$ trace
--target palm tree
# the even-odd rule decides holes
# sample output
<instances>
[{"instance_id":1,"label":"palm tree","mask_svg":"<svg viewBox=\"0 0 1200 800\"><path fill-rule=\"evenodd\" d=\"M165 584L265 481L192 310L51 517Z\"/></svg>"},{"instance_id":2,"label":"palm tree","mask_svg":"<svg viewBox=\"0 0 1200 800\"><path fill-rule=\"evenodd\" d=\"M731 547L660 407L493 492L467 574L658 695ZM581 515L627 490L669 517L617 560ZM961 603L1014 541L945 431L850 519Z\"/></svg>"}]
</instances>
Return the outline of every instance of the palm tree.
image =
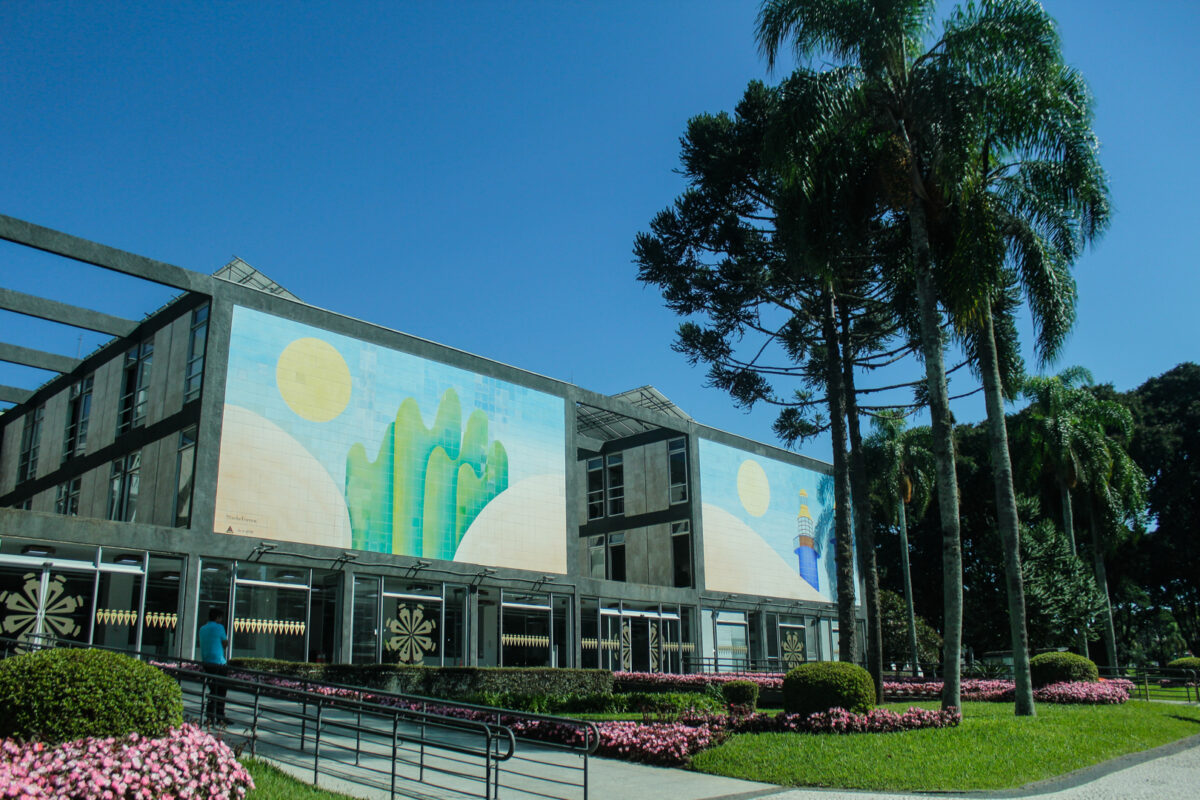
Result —
<instances>
[{"instance_id":1,"label":"palm tree","mask_svg":"<svg viewBox=\"0 0 1200 800\"><path fill-rule=\"evenodd\" d=\"M1032 400L1019 434L1032 470L1051 478L1060 494L1062 506L1062 521L1072 553L1076 553L1074 514L1071 492L1078 487L1088 490L1089 502L1098 501L1097 508L1090 508L1093 522L1102 528L1127 515L1126 509L1132 508L1145 493L1134 489L1137 479L1119 442L1128 438L1132 423L1128 413L1118 402L1099 400L1092 391L1093 380L1090 372L1082 367L1072 367L1055 376L1028 378L1023 393ZM1110 662L1115 664L1115 635L1111 630L1111 611L1109 607L1106 617L1105 636ZM1097 582L1107 598L1102 557L1097 566ZM1080 650L1086 656L1088 652L1087 631L1080 631ZM1099 542L1098 529L1093 529L1094 539ZM1129 495L1128 502L1120 495Z\"/></svg>"},{"instance_id":2,"label":"palm tree","mask_svg":"<svg viewBox=\"0 0 1200 800\"><path fill-rule=\"evenodd\" d=\"M874 434L868 441L867 448L881 455L878 474L881 478L876 485L877 494L883 499L884 521L896 524L899 534L903 584L912 674L916 677L920 671L920 663L910 569L906 506L912 504L918 517L923 516L932 496L935 467L932 453L929 447L929 428L906 428L903 415L896 412L882 412L873 418ZM894 509L894 514L888 513L888 509Z\"/></svg>"},{"instance_id":3,"label":"palm tree","mask_svg":"<svg viewBox=\"0 0 1200 800\"><path fill-rule=\"evenodd\" d=\"M1018 715L1034 714L1020 554L1020 530L1004 410L1005 400L1016 397L1022 378L1012 311L1024 296L1037 330L1037 352L1043 364L1056 356L1075 317L1075 287L1068 270L1084 246L1108 223L1108 191L1091 125L1090 99L1080 75L1064 65L1056 48L1044 48L1041 59L1031 61L1018 81L1001 69L993 71L985 60L967 59L968 63L982 63L971 84L978 108L969 118L976 143L974 167L965 173L958 198L940 222L943 297L983 379L999 528L1004 554ZM972 24L973 11L955 13L947 25L948 32Z\"/></svg>"},{"instance_id":4,"label":"palm tree","mask_svg":"<svg viewBox=\"0 0 1200 800\"><path fill-rule=\"evenodd\" d=\"M764 0L759 12L757 36L762 52L773 67L782 48L789 44L799 60L805 60L821 54L859 75L863 105L877 132L889 142L890 162L884 167L896 186L896 213L908 222L920 338L932 424L943 546L945 639L943 707L961 707L962 559L953 435L944 362L938 291L931 244L931 230L958 192L975 163L975 126L967 124L979 108L979 76L1005 74L1017 82L1030 66L1040 65L1058 51L1052 25L1039 5L1032 0L986 3L976 12L960 16L931 47L926 41L932 29L934 0Z\"/></svg>"},{"instance_id":5,"label":"palm tree","mask_svg":"<svg viewBox=\"0 0 1200 800\"><path fill-rule=\"evenodd\" d=\"M1146 512L1147 481L1145 475L1128 454L1126 449L1133 432L1133 415L1117 401L1099 397L1089 386L1086 390L1091 399L1082 404L1081 422L1101 438L1099 449L1091 451L1099 460L1087 463L1082 482L1086 495L1093 554L1093 566L1096 584L1103 598L1104 612L1102 635L1105 645L1108 665L1114 669L1119 667L1112 608L1108 590L1105 557L1119 529L1128 530L1128 525L1143 526Z\"/></svg>"},{"instance_id":6,"label":"palm tree","mask_svg":"<svg viewBox=\"0 0 1200 800\"><path fill-rule=\"evenodd\" d=\"M1086 400L1082 387L1093 383L1092 374L1084 367L1071 367L1052 377L1038 376L1027 378L1022 393L1032 401L1020 432L1023 449L1033 472L1047 476L1053 481L1060 495L1063 530L1075 552L1074 519L1071 491L1077 486L1086 464L1098 462L1102 444L1081 420Z\"/></svg>"}]
</instances>

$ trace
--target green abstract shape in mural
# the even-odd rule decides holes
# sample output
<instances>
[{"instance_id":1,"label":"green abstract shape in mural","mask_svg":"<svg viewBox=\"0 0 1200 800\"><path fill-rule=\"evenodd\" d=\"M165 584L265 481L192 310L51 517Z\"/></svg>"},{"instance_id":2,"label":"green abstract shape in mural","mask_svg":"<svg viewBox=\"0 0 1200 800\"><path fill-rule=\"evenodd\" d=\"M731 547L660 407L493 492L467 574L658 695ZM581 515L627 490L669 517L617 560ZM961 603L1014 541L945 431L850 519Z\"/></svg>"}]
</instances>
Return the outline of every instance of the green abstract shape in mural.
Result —
<instances>
[{"instance_id":1,"label":"green abstract shape in mural","mask_svg":"<svg viewBox=\"0 0 1200 800\"><path fill-rule=\"evenodd\" d=\"M448 389L441 399L432 429L425 428L417 401L411 397L402 401L394 422L389 424L376 461L371 462L362 443L353 444L347 456L346 495L350 516L354 549L451 560L470 524L492 499L508 487L507 453L499 440L488 445L488 418L481 410L472 411L463 432L461 404L453 389Z\"/></svg>"}]
</instances>

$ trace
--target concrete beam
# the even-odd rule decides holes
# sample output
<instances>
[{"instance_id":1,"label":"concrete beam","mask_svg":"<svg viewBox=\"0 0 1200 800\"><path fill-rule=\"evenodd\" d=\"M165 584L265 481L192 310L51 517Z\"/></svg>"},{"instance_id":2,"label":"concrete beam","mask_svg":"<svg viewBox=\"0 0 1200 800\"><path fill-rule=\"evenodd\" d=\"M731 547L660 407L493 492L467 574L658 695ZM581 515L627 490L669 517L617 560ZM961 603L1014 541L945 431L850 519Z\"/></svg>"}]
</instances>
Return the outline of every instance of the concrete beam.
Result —
<instances>
[{"instance_id":1,"label":"concrete beam","mask_svg":"<svg viewBox=\"0 0 1200 800\"><path fill-rule=\"evenodd\" d=\"M130 335L139 323L127 319L8 289L0 288L0 308L18 313L118 337L124 337Z\"/></svg>"},{"instance_id":2,"label":"concrete beam","mask_svg":"<svg viewBox=\"0 0 1200 800\"><path fill-rule=\"evenodd\" d=\"M80 360L52 353L0 342L0 361L24 365L60 373L69 373L80 365Z\"/></svg>"},{"instance_id":3,"label":"concrete beam","mask_svg":"<svg viewBox=\"0 0 1200 800\"><path fill-rule=\"evenodd\" d=\"M33 391L8 386L0 385L0 402L8 402L18 405L27 401L32 395Z\"/></svg>"},{"instance_id":4,"label":"concrete beam","mask_svg":"<svg viewBox=\"0 0 1200 800\"><path fill-rule=\"evenodd\" d=\"M0 238L40 250L175 288L211 295L213 277L144 257L4 215L0 215Z\"/></svg>"}]
</instances>

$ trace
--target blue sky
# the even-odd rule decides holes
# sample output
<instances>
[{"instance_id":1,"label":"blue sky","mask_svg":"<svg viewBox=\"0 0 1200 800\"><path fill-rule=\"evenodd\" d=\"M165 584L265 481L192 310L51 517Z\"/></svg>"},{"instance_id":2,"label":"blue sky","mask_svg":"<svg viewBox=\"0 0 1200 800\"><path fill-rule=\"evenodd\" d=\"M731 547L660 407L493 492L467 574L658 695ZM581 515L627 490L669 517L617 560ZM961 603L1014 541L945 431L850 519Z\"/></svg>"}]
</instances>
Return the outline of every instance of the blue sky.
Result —
<instances>
[{"instance_id":1,"label":"blue sky","mask_svg":"<svg viewBox=\"0 0 1200 800\"><path fill-rule=\"evenodd\" d=\"M236 254L309 302L609 394L651 382L699 421L769 442L771 410L742 413L669 348L677 322L656 292L637 283L630 255L633 237L684 188L677 173L678 137L692 114L732 109L749 79L769 77L752 41L756 2L460 3L75 3L26 1L0 4L0 146L0 212L200 271L212 272ZM1078 263L1079 321L1064 354L1051 370L1079 363L1123 391L1198 354L1200 270L1195 269L1200 166L1194 139L1200 127L1200 64L1194 56L1200 7L1189 1L1131 4L1114 0L1046 0L1060 24L1067 59L1085 74L1096 97L1096 126L1117 209L1109 233ZM119 275L99 274L4 243L0 245L0 287L36 292L53 282L58 299L139 319L171 295ZM70 354L89 351L100 339L0 311L4 341ZM0 384L34 387L48 374L0 363ZM982 418L983 402L976 397L955 407L960 421ZM827 459L828 445L818 441L804 452Z\"/></svg>"}]
</instances>

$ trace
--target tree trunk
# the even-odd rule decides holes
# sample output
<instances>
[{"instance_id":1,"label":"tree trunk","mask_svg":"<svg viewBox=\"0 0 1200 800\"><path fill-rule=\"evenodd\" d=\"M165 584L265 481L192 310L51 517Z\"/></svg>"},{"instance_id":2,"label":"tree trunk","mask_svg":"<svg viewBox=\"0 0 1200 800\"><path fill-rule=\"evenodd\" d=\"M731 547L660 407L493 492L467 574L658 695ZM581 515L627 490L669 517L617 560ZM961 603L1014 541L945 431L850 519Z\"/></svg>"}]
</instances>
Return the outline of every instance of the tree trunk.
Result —
<instances>
[{"instance_id":1,"label":"tree trunk","mask_svg":"<svg viewBox=\"0 0 1200 800\"><path fill-rule=\"evenodd\" d=\"M1067 534L1072 557L1077 555L1076 543L1074 535L1072 499L1071 501L1070 490L1066 477L1059 477L1059 483L1062 500L1062 511L1064 528ZM1082 622L1078 633L1078 647L1080 652L1085 658L1089 657L1089 646L1086 628Z\"/></svg>"},{"instance_id":2,"label":"tree trunk","mask_svg":"<svg viewBox=\"0 0 1200 800\"><path fill-rule=\"evenodd\" d=\"M915 193L909 211L912 243L916 264L915 273L920 325L921 350L925 366L931 418L932 442L936 466L936 477L942 534L944 623L943 680L942 708L961 708L962 601L962 561L957 478L955 470L955 449L945 373L940 321L932 271L930 249L923 202Z\"/></svg>"},{"instance_id":3,"label":"tree trunk","mask_svg":"<svg viewBox=\"0 0 1200 800\"><path fill-rule=\"evenodd\" d=\"M1069 541L1072 555L1076 554L1076 544L1074 534L1072 500L1071 502L1070 491L1067 481L1065 477L1060 477L1059 480L1062 502L1063 525Z\"/></svg>"},{"instance_id":4,"label":"tree trunk","mask_svg":"<svg viewBox=\"0 0 1200 800\"><path fill-rule=\"evenodd\" d=\"M901 497L898 502L898 512L903 576L903 584L907 615L907 623L912 673L913 677L919 677L920 670L919 663L919 651L917 639L915 620L915 611L912 594L912 586L909 556L905 502Z\"/></svg>"},{"instance_id":5,"label":"tree trunk","mask_svg":"<svg viewBox=\"0 0 1200 800\"><path fill-rule=\"evenodd\" d=\"M835 556L839 634L839 660L857 663L857 628L854 610L855 600L852 535L849 522L850 504L850 482L846 451L846 425L844 395L836 322L836 300L832 285L827 283L822 318L822 333L826 347L826 385L831 424L835 495Z\"/></svg>"},{"instance_id":6,"label":"tree trunk","mask_svg":"<svg viewBox=\"0 0 1200 800\"><path fill-rule=\"evenodd\" d=\"M1033 716L1035 711L1029 660L1030 656L1026 622L1026 610L1019 547L1019 523L1005 420L1003 392L995 344L993 320L990 308L984 308L984 320L977 348L986 404L990 451L996 498L997 520L1003 547L1006 578L1015 689L1014 711L1017 716Z\"/></svg>"},{"instance_id":7,"label":"tree trunk","mask_svg":"<svg viewBox=\"0 0 1200 800\"><path fill-rule=\"evenodd\" d=\"M882 633L879 604L879 586L874 535L874 522L871 508L870 491L858 414L853 364L854 352L850 319L846 307L841 307L842 352L845 406L850 448L850 471L854 520L854 534L857 547L859 568L864 585L867 629L866 646L866 664L874 682L877 702L884 703Z\"/></svg>"},{"instance_id":8,"label":"tree trunk","mask_svg":"<svg viewBox=\"0 0 1200 800\"><path fill-rule=\"evenodd\" d=\"M1104 598L1105 616L1102 632L1109 666L1115 671L1119 668L1116 644L1116 638L1114 621L1107 583L1106 570L1103 555L1100 527L1097 521L1097 511L1095 502L1091 503L1091 528L1095 578Z\"/></svg>"}]
</instances>

